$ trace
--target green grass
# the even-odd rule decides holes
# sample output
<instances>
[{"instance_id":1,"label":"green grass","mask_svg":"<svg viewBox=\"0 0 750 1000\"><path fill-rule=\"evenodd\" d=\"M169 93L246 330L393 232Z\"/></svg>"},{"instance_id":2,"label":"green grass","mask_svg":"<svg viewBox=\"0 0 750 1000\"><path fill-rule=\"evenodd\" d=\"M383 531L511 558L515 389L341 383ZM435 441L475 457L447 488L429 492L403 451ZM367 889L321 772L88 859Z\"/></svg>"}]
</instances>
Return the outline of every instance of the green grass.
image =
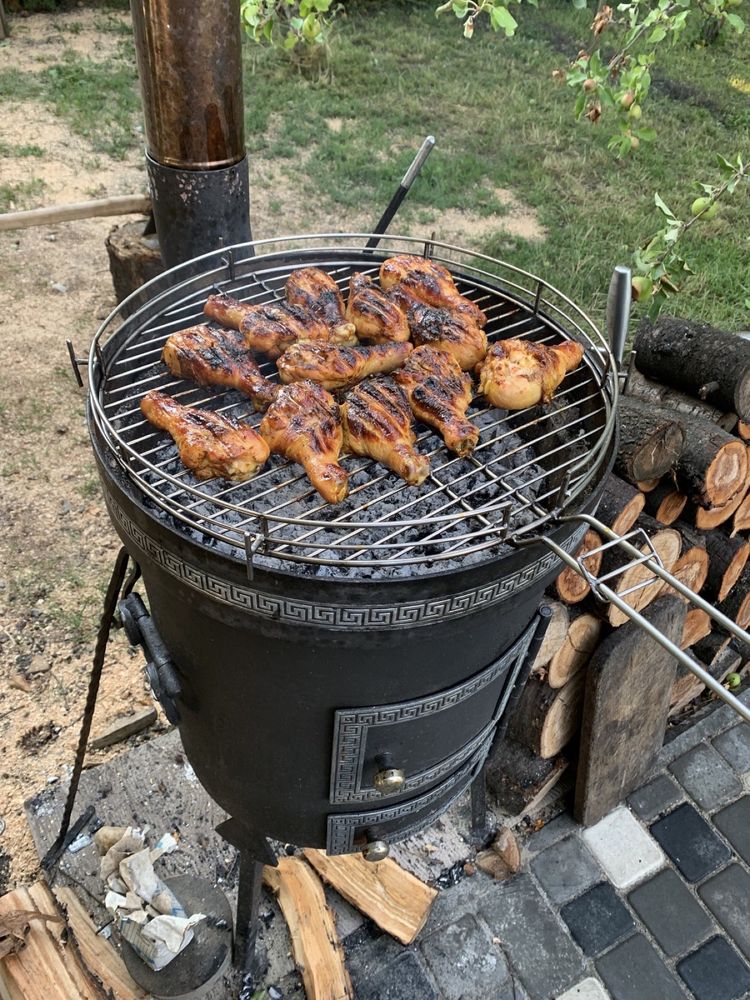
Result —
<instances>
[{"instance_id":1,"label":"green grass","mask_svg":"<svg viewBox=\"0 0 750 1000\"><path fill-rule=\"evenodd\" d=\"M46 154L42 147L33 144L11 145L0 140L0 157L14 157L23 158L30 157L41 158Z\"/></svg>"},{"instance_id":2,"label":"green grass","mask_svg":"<svg viewBox=\"0 0 750 1000\"><path fill-rule=\"evenodd\" d=\"M31 207L43 192L45 188L45 182L38 178L31 178L30 180L16 184L0 184L0 212L17 211Z\"/></svg>"}]
</instances>

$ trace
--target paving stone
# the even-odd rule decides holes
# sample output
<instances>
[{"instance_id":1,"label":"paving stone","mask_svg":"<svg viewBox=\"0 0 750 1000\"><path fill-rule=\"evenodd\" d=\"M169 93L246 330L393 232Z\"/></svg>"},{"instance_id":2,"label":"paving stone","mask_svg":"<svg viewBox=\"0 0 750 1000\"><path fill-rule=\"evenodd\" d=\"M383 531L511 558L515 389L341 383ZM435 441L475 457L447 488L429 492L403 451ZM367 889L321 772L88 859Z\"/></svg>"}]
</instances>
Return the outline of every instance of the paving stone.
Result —
<instances>
[{"instance_id":1,"label":"paving stone","mask_svg":"<svg viewBox=\"0 0 750 1000\"><path fill-rule=\"evenodd\" d=\"M750 970L724 938L717 936L708 941L695 952L677 964L677 970L696 1000L735 1000L745 995L750 988Z\"/></svg>"},{"instance_id":2,"label":"paving stone","mask_svg":"<svg viewBox=\"0 0 750 1000\"><path fill-rule=\"evenodd\" d=\"M440 1000L440 996L430 981L416 953L406 952L389 964L379 969L367 980L354 983L357 1000L431 1000Z\"/></svg>"},{"instance_id":3,"label":"paving stone","mask_svg":"<svg viewBox=\"0 0 750 1000\"><path fill-rule=\"evenodd\" d=\"M739 864L732 864L700 887L699 894L706 904L726 930L729 936L746 956L750 959L750 876Z\"/></svg>"},{"instance_id":4,"label":"paving stone","mask_svg":"<svg viewBox=\"0 0 750 1000\"><path fill-rule=\"evenodd\" d=\"M445 1000L469 1000L477 996L494 996L496 991L508 978L508 965L502 951L472 916L467 914L456 922L438 930L422 941L421 947L423 954Z\"/></svg>"},{"instance_id":5,"label":"paving stone","mask_svg":"<svg viewBox=\"0 0 750 1000\"><path fill-rule=\"evenodd\" d=\"M744 774L750 771L750 726L745 723L740 723L713 739L713 745L737 772Z\"/></svg>"},{"instance_id":6,"label":"paving stone","mask_svg":"<svg viewBox=\"0 0 750 1000\"><path fill-rule=\"evenodd\" d=\"M580 826L576 822L569 811L565 811L553 819L540 829L532 834L525 845L528 850L533 853L538 853L567 836L581 830Z\"/></svg>"},{"instance_id":7,"label":"paving stone","mask_svg":"<svg viewBox=\"0 0 750 1000\"><path fill-rule=\"evenodd\" d=\"M708 823L691 804L686 803L653 824L650 828L652 834L688 882L698 882L730 859L731 853L729 849L720 839Z\"/></svg>"},{"instance_id":8,"label":"paving stone","mask_svg":"<svg viewBox=\"0 0 750 1000\"><path fill-rule=\"evenodd\" d=\"M713 822L730 843L736 852L746 864L750 865L750 795L745 795L736 802L724 808L713 817Z\"/></svg>"},{"instance_id":9,"label":"paving stone","mask_svg":"<svg viewBox=\"0 0 750 1000\"><path fill-rule=\"evenodd\" d=\"M653 770L654 774L662 770L672 761L676 759L690 749L706 739L710 739L727 730L737 724L738 718L737 714L729 705L723 704L714 709L706 716L699 721L690 725L688 729L678 735L664 746L659 755L658 761ZM750 705L750 687L738 697L746 705Z\"/></svg>"},{"instance_id":10,"label":"paving stone","mask_svg":"<svg viewBox=\"0 0 750 1000\"><path fill-rule=\"evenodd\" d=\"M742 784L734 772L728 767L724 758L710 745L701 744L671 763L669 769L697 804L706 811L711 811L737 798L742 791Z\"/></svg>"},{"instance_id":11,"label":"paving stone","mask_svg":"<svg viewBox=\"0 0 750 1000\"><path fill-rule=\"evenodd\" d=\"M487 922L492 933L498 937L521 981L532 997L551 997L567 988L584 974L584 966L579 952L547 901L533 883L529 875L523 874L495 886L494 890L481 904L480 914Z\"/></svg>"},{"instance_id":12,"label":"paving stone","mask_svg":"<svg viewBox=\"0 0 750 1000\"><path fill-rule=\"evenodd\" d=\"M588 956L596 956L635 929L634 921L612 886L608 883L601 882L562 908L561 914L576 941Z\"/></svg>"},{"instance_id":13,"label":"paving stone","mask_svg":"<svg viewBox=\"0 0 750 1000\"><path fill-rule=\"evenodd\" d=\"M614 810L593 826L583 832L582 837L616 887L627 889L657 871L665 861L663 853L626 807L620 806Z\"/></svg>"},{"instance_id":14,"label":"paving stone","mask_svg":"<svg viewBox=\"0 0 750 1000\"><path fill-rule=\"evenodd\" d=\"M555 1000L608 1000L610 995L598 980L593 977L588 977L572 987L563 994L559 995Z\"/></svg>"},{"instance_id":15,"label":"paving stone","mask_svg":"<svg viewBox=\"0 0 750 1000\"><path fill-rule=\"evenodd\" d=\"M541 852L531 863L531 868L549 897L556 903L562 903L575 897L602 877L602 872L592 855L577 836L570 836Z\"/></svg>"},{"instance_id":16,"label":"paving stone","mask_svg":"<svg viewBox=\"0 0 750 1000\"><path fill-rule=\"evenodd\" d=\"M662 774L653 780L635 791L627 800L628 804L632 810L641 820L649 822L684 800L684 792L668 774Z\"/></svg>"},{"instance_id":17,"label":"paving stone","mask_svg":"<svg viewBox=\"0 0 750 1000\"><path fill-rule=\"evenodd\" d=\"M664 964L651 944L642 934L636 934L617 946L596 961L596 967L606 986L617 1000L684 1000L684 993L678 982Z\"/></svg>"},{"instance_id":18,"label":"paving stone","mask_svg":"<svg viewBox=\"0 0 750 1000\"><path fill-rule=\"evenodd\" d=\"M688 950L710 934L714 926L710 918L673 869L664 869L653 878L630 893L629 900L635 911L652 934L663 951L670 957L686 954Z\"/></svg>"}]
</instances>

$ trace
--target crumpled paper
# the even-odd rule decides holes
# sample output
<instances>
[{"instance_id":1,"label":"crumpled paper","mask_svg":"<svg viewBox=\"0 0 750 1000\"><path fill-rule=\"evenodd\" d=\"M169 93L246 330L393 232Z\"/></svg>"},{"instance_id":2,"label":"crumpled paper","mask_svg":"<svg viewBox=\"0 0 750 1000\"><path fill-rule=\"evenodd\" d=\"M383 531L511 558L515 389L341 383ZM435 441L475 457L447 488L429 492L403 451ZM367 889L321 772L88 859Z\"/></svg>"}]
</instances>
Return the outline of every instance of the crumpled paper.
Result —
<instances>
[{"instance_id":1,"label":"crumpled paper","mask_svg":"<svg viewBox=\"0 0 750 1000\"><path fill-rule=\"evenodd\" d=\"M155 971L163 969L192 941L194 934L192 928L206 917L202 914L195 914L189 917L174 894L155 872L154 863L164 854L175 850L179 844L171 834L164 834L152 849L145 846L145 831L132 827L122 828L107 828L107 836L96 841L98 846L106 852L101 860L100 874L108 890L104 902L107 909L111 912L124 939L128 941L141 959Z\"/></svg>"}]
</instances>

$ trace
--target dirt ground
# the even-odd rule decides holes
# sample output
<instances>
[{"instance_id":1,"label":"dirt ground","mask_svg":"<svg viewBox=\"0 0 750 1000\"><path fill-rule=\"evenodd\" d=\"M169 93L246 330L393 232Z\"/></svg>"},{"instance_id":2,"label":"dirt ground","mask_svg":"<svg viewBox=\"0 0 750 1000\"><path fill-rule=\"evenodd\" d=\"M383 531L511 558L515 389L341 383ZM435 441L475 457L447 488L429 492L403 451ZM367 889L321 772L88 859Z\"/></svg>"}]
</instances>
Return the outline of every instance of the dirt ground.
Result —
<instances>
[{"instance_id":1,"label":"dirt ground","mask_svg":"<svg viewBox=\"0 0 750 1000\"><path fill-rule=\"evenodd\" d=\"M34 877L37 859L23 813L23 801L41 788L66 777L74 757L101 603L118 545L100 495L84 419L84 392L77 387L67 356L66 338L83 357L98 325L115 304L104 244L109 229L126 219L95 219L0 234L0 364L4 370L0 400L0 795L0 891ZM45 183L37 205L55 205L109 195L146 193L142 151L134 147L121 162L95 152L44 104L27 101L3 107L2 140L10 146L34 143L44 150L43 158L1 158L0 184L19 184L33 175ZM83 9L71 13L14 18L12 41L0 47L0 69L22 65L32 70L59 60L67 48L96 59L106 59L121 39L97 29L95 11ZM315 204L294 196L294 171L304 164L284 162L283 167L256 157L251 164L253 234L259 238L285 232L367 229L372 218L315 215ZM105 666L93 733L115 718L152 702L143 680L142 661L117 634ZM484 227L500 223L453 212L425 223L423 212L418 229L469 243ZM497 192L509 208L501 226L532 238L544 237L536 218L508 192ZM281 215L267 210L264 194L272 190L275 201L292 207ZM88 755L92 765L122 750L122 746ZM75 21L76 32L64 30ZM152 733L165 727L162 719Z\"/></svg>"}]
</instances>

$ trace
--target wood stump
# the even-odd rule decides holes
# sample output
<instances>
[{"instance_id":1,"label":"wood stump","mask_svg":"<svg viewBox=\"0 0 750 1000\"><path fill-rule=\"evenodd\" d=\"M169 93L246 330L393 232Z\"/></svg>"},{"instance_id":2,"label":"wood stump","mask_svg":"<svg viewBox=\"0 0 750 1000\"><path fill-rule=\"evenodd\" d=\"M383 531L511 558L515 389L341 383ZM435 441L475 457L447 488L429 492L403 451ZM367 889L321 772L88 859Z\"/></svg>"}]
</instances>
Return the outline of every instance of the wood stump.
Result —
<instances>
[{"instance_id":1,"label":"wood stump","mask_svg":"<svg viewBox=\"0 0 750 1000\"><path fill-rule=\"evenodd\" d=\"M142 218L136 221L113 227L106 239L105 243L109 257L111 275L118 304L142 285L165 270L156 234L145 236L144 232L148 219Z\"/></svg>"}]
</instances>

